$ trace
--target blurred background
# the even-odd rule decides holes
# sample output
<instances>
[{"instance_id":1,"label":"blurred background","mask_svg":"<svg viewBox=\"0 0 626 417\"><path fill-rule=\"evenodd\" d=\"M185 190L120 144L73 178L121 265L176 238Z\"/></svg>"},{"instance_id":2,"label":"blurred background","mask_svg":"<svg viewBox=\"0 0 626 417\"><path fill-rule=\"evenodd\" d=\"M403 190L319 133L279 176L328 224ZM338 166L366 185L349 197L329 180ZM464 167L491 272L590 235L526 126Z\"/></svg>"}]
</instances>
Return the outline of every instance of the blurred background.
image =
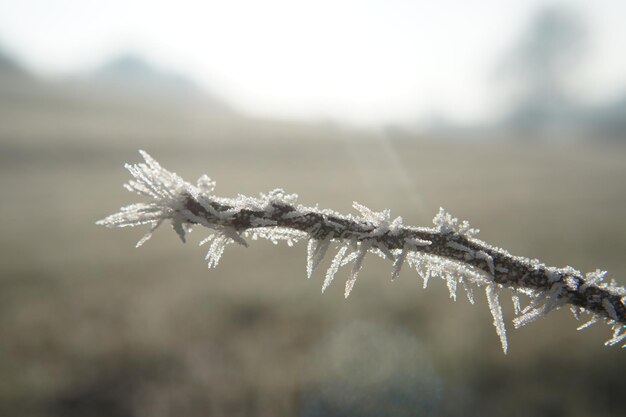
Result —
<instances>
[{"instance_id":1,"label":"blurred background","mask_svg":"<svg viewBox=\"0 0 626 417\"><path fill-rule=\"evenodd\" d=\"M95 221L138 199L120 187L129 177L122 164L139 160L138 149L145 149L169 169L191 181L205 173L217 181L217 195L255 194L280 187L300 195L300 203L350 212L353 199L376 210L389 208L408 224L428 225L440 206L479 227L483 240L555 266L570 265L585 272L603 268L621 284L626 284L626 55L624 51L626 3L616 0L547 2L543 1L267 1L139 1L3 0L0 4L0 330L0 416L503 416L616 416L623 412L625 352L601 345L610 333L604 325L577 332L578 321L562 310L517 331L509 327L509 355L502 354L484 296L473 306L463 299L452 303L443 282L433 281L425 291L415 272L407 269L391 284L389 263L370 257L349 300L344 300L341 279L321 296L322 270L305 279L306 247L256 242L250 248L230 247L216 270L207 270L198 243L207 233L197 228L186 246L164 227L141 249L133 249L144 230L109 230L95 225ZM504 296L505 317L512 318L512 306Z\"/></svg>"}]
</instances>

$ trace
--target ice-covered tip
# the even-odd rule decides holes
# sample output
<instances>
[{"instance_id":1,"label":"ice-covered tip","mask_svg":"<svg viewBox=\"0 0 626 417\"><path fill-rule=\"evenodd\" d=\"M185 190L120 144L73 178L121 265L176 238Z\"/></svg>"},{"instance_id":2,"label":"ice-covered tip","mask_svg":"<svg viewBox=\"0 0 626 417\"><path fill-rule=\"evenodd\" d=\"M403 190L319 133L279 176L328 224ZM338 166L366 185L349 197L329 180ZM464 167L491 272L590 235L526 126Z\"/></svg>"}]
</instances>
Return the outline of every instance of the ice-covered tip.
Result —
<instances>
[{"instance_id":1,"label":"ice-covered tip","mask_svg":"<svg viewBox=\"0 0 626 417\"><path fill-rule=\"evenodd\" d=\"M486 293L489 306L493 319L493 323L495 327L500 340L503 352L506 354L508 350L508 344L506 332L506 328L504 322L502 311L499 300L497 289L495 284L489 284L486 288Z\"/></svg>"},{"instance_id":2,"label":"ice-covered tip","mask_svg":"<svg viewBox=\"0 0 626 417\"><path fill-rule=\"evenodd\" d=\"M144 150L139 149L139 152L141 156L142 156L144 160L151 168L156 169L162 169L159 163L149 154Z\"/></svg>"},{"instance_id":3,"label":"ice-covered tip","mask_svg":"<svg viewBox=\"0 0 626 417\"><path fill-rule=\"evenodd\" d=\"M160 164L145 151L139 150L140 155L144 158L144 163L126 164L126 168L131 174L133 178L124 185L127 190L149 198L150 202L132 204L121 208L118 212L96 222L96 224L108 227L129 227L147 224L151 225L151 229L137 242L137 247L143 245L164 220L171 220L173 228L184 243L186 230L194 221L189 212L184 210L186 196L196 188L186 182L176 174L162 168Z\"/></svg>"},{"instance_id":4,"label":"ice-covered tip","mask_svg":"<svg viewBox=\"0 0 626 417\"><path fill-rule=\"evenodd\" d=\"M353 288L356 281L358 275L362 267L364 259L368 251L372 245L370 241L366 241L361 243L356 253L356 256L353 263L349 279L346 283L344 295L345 298L348 298Z\"/></svg>"}]
</instances>

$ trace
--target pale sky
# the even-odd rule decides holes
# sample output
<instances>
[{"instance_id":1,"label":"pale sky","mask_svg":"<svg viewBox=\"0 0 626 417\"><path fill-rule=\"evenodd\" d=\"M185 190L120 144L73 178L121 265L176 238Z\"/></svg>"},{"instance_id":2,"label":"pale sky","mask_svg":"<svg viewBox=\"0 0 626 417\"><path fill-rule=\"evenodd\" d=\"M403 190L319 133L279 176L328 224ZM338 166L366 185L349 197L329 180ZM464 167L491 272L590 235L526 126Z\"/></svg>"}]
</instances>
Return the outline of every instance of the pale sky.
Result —
<instances>
[{"instance_id":1,"label":"pale sky","mask_svg":"<svg viewBox=\"0 0 626 417\"><path fill-rule=\"evenodd\" d=\"M70 74L96 67L106 59L121 52L133 51L164 67L187 75L236 106L254 115L306 119L331 119L365 125L415 121L429 114L444 114L457 121L476 121L487 117L494 112L493 71L501 56L523 32L532 13L547 2L536 0L438 0L324 0L308 1L284 0L160 1L152 0L0 0L0 43L32 70L50 76ZM626 90L626 0L574 0L557 3L569 5L583 15L590 30L590 51L581 75L586 93L599 100Z\"/></svg>"}]
</instances>

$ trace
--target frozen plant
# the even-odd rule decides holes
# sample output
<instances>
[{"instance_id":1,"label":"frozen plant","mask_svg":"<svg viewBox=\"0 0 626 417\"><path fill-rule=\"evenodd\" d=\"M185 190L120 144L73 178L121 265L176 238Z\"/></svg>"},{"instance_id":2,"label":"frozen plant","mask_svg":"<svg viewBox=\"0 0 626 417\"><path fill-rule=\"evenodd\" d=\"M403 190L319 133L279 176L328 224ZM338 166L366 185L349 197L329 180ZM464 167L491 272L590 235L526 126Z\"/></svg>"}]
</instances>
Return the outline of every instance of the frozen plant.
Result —
<instances>
[{"instance_id":1,"label":"frozen plant","mask_svg":"<svg viewBox=\"0 0 626 417\"><path fill-rule=\"evenodd\" d=\"M275 243L282 240L290 245L299 240L308 240L307 274L310 278L332 247L335 253L325 275L322 292L326 290L341 267L351 265L345 288L345 298L352 292L366 254L371 253L392 261L392 279L397 278L404 263L416 269L426 287L430 277L439 277L445 281L451 298L456 299L458 288L462 288L470 303L474 303L473 290L484 287L493 320L503 351L507 351L506 331L500 303L501 289L507 288L513 291L513 303L516 316L513 321L514 327L520 327L560 307L568 306L577 319L585 312L590 318L579 330L599 321L605 321L614 332L606 345L620 344L626 340L626 289L605 280L606 272L599 270L585 274L571 267L558 268L546 266L538 260L515 256L500 248L492 246L476 238L478 232L465 221L461 222L441 209L434 219L434 227L415 227L404 225L401 217L392 218L390 211L375 212L360 204L353 203L358 215L342 215L331 210L306 207L296 203L297 196L277 189L258 197L238 196L234 198L217 197L213 193L216 184L206 176L200 177L194 185L185 181L176 174L165 169L144 151L139 151L146 162L125 165L134 178L124 186L130 191L148 197L148 202L132 204L96 223L109 227L150 225L150 229L138 242L137 247L146 242L158 226L168 219L183 243L186 233L196 224L211 229L211 234L201 242L209 247L206 259L210 268L217 266L226 246L232 243L248 246L247 239L265 238ZM524 309L520 304L520 294L531 300Z\"/></svg>"}]
</instances>

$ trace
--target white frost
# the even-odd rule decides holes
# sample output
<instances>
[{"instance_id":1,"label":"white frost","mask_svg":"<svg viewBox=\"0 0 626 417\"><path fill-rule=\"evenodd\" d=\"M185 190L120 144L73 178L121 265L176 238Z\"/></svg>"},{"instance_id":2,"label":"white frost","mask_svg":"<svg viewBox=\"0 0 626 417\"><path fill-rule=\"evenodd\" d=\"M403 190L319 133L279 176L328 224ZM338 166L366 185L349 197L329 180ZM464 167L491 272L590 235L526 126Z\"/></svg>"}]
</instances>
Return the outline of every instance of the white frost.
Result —
<instances>
[{"instance_id":1,"label":"white frost","mask_svg":"<svg viewBox=\"0 0 626 417\"><path fill-rule=\"evenodd\" d=\"M323 294L333 280L340 266L342 260L348 248L348 245L343 245L338 251L326 273L325 280L322 287L322 292Z\"/></svg>"},{"instance_id":2,"label":"white frost","mask_svg":"<svg viewBox=\"0 0 626 417\"><path fill-rule=\"evenodd\" d=\"M473 253L472 249L466 246L454 241L450 241L446 243L446 247L447 246L453 249L466 252L469 253Z\"/></svg>"},{"instance_id":3,"label":"white frost","mask_svg":"<svg viewBox=\"0 0 626 417\"><path fill-rule=\"evenodd\" d=\"M345 291L344 295L346 299L350 294L353 288L357 278L358 274L361 270L363 261L366 254L371 245L370 241L366 241L361 243L356 256L353 266L351 270L350 277L346 283Z\"/></svg>"},{"instance_id":4,"label":"white frost","mask_svg":"<svg viewBox=\"0 0 626 417\"><path fill-rule=\"evenodd\" d=\"M506 330L504 322L498 294L495 284L489 284L486 288L486 293L489 306L493 319L493 323L496 328L496 331L500 339L503 351L505 353L507 352L508 346L507 338L506 334Z\"/></svg>"},{"instance_id":5,"label":"white frost","mask_svg":"<svg viewBox=\"0 0 626 417\"><path fill-rule=\"evenodd\" d=\"M309 239L307 251L308 252L307 259L307 277L310 278L313 272L319 265L325 256L327 250L330 245L331 241L330 237L328 237L322 241L313 238Z\"/></svg>"},{"instance_id":6,"label":"white frost","mask_svg":"<svg viewBox=\"0 0 626 417\"><path fill-rule=\"evenodd\" d=\"M229 238L222 234L220 234L214 238L210 245L209 249L205 258L207 261L208 268L213 268L217 266L226 246L229 242Z\"/></svg>"},{"instance_id":7,"label":"white frost","mask_svg":"<svg viewBox=\"0 0 626 417\"><path fill-rule=\"evenodd\" d=\"M444 209L440 207L439 211L433 220L433 222L443 236L452 233L457 233L467 238L474 238L479 233L478 229L471 228L469 222L463 221L459 226L459 220L448 213Z\"/></svg>"},{"instance_id":8,"label":"white frost","mask_svg":"<svg viewBox=\"0 0 626 417\"><path fill-rule=\"evenodd\" d=\"M397 255L392 267L392 281L398 278L400 271L405 260L407 255L407 249L406 244L398 255Z\"/></svg>"},{"instance_id":9,"label":"white frost","mask_svg":"<svg viewBox=\"0 0 626 417\"><path fill-rule=\"evenodd\" d=\"M594 315L591 319L582 325L577 328L578 331L585 329L598 321L598 317L597 317Z\"/></svg>"},{"instance_id":10,"label":"white frost","mask_svg":"<svg viewBox=\"0 0 626 417\"><path fill-rule=\"evenodd\" d=\"M597 284L603 281L607 273L607 271L603 271L599 269L595 270L597 271L587 273L586 276L585 283L581 286L581 290L584 290L590 286L596 285Z\"/></svg>"},{"instance_id":11,"label":"white frost","mask_svg":"<svg viewBox=\"0 0 626 417\"><path fill-rule=\"evenodd\" d=\"M613 326L613 333L612 338L606 341L604 345L610 346L614 346L612 345L618 344L626 339L626 332L622 333L625 329L625 326L624 326L620 324L616 324L614 325ZM623 346L626 347L626 345Z\"/></svg>"},{"instance_id":12,"label":"white frost","mask_svg":"<svg viewBox=\"0 0 626 417\"><path fill-rule=\"evenodd\" d=\"M489 269L492 276L495 276L495 270L493 258L488 254L482 250L475 253L476 260L477 259L484 260L487 264Z\"/></svg>"}]
</instances>

